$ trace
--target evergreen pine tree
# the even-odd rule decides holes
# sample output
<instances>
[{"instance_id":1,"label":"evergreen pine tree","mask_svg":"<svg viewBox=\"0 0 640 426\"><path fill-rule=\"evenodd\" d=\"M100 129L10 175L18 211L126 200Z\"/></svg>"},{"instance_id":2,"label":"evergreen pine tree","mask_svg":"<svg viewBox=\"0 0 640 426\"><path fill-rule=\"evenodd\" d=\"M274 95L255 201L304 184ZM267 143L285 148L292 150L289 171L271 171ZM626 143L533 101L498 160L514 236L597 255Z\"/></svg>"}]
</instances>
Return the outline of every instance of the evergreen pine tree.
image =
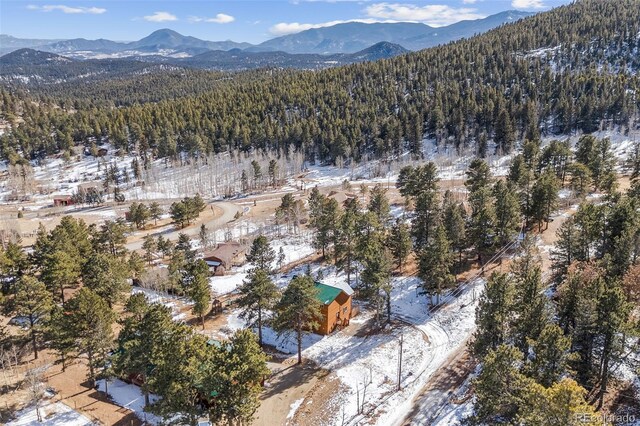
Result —
<instances>
[{"instance_id":1,"label":"evergreen pine tree","mask_svg":"<svg viewBox=\"0 0 640 426\"><path fill-rule=\"evenodd\" d=\"M241 311L241 317L246 320L249 326L257 328L259 345L262 346L263 342L262 330L265 319L266 313L273 308L280 295L277 287L270 278L266 271L262 269L256 269L249 274L248 280L243 282L239 292L240 296L237 303Z\"/></svg>"},{"instance_id":2,"label":"evergreen pine tree","mask_svg":"<svg viewBox=\"0 0 640 426\"><path fill-rule=\"evenodd\" d=\"M466 224L466 212L462 204L453 202L446 205L443 214L443 224L447 234L447 239L450 241L451 249L458 252L458 267L461 267L462 261L462 255L467 245Z\"/></svg>"},{"instance_id":3,"label":"evergreen pine tree","mask_svg":"<svg viewBox=\"0 0 640 426\"><path fill-rule=\"evenodd\" d=\"M142 248L144 251L144 258L150 265L155 255L156 250L158 250L158 246L157 242L152 235L146 235L143 240Z\"/></svg>"},{"instance_id":4,"label":"evergreen pine tree","mask_svg":"<svg viewBox=\"0 0 640 426\"><path fill-rule=\"evenodd\" d=\"M597 316L595 326L596 340L600 342L601 350L597 369L599 386L598 397L598 408L602 407L614 364L621 361L625 354L627 332L638 326L633 327L630 315L632 311L632 305L627 302L619 283L615 282L605 287L603 292L597 300Z\"/></svg>"},{"instance_id":5,"label":"evergreen pine tree","mask_svg":"<svg viewBox=\"0 0 640 426\"><path fill-rule=\"evenodd\" d=\"M354 269L354 263L356 260L356 255L358 243L358 224L361 214L359 210L359 201L355 198L346 199L344 210L339 220L338 227L335 251L338 262L337 266L346 272L347 276L347 283L351 286L351 276Z\"/></svg>"},{"instance_id":6,"label":"evergreen pine tree","mask_svg":"<svg viewBox=\"0 0 640 426\"><path fill-rule=\"evenodd\" d=\"M166 422L174 422L180 424L196 425L199 418L206 413L200 399L202 395L200 391L204 378L204 369L208 362L206 337L196 333L186 324L176 324L164 332L164 343L160 350L159 357L155 358L155 362L152 373L149 377L153 391L159 398L148 408L151 412L163 417Z\"/></svg>"},{"instance_id":7,"label":"evergreen pine tree","mask_svg":"<svg viewBox=\"0 0 640 426\"><path fill-rule=\"evenodd\" d=\"M472 350L474 355L479 358L483 357L490 351L507 342L510 332L509 327L512 322L512 312L514 292L514 284L512 279L508 274L498 273L494 272L488 280L476 310L476 320L477 328L473 336Z\"/></svg>"},{"instance_id":8,"label":"evergreen pine tree","mask_svg":"<svg viewBox=\"0 0 640 426\"><path fill-rule=\"evenodd\" d=\"M591 172L587 166L581 163L575 163L571 165L569 172L571 176L570 181L570 187L573 191L576 197L581 198L585 197L588 193L590 189L592 181L591 178Z\"/></svg>"},{"instance_id":9,"label":"evergreen pine tree","mask_svg":"<svg viewBox=\"0 0 640 426\"><path fill-rule=\"evenodd\" d=\"M523 362L523 354L513 347L506 345L499 345L489 350L483 360L483 369L474 381L475 396L474 413L472 421L477 424L512 424L519 412L526 412L527 408L522 403L522 399L528 387L532 384L532 380L523 375L520 370Z\"/></svg>"},{"instance_id":10,"label":"evergreen pine tree","mask_svg":"<svg viewBox=\"0 0 640 426\"><path fill-rule=\"evenodd\" d=\"M517 419L517 424L543 426L570 425L600 426L603 424L600 416L585 399L587 395L587 391L570 378L565 378L547 388L535 383L529 384L522 396L522 406Z\"/></svg>"},{"instance_id":11,"label":"evergreen pine tree","mask_svg":"<svg viewBox=\"0 0 640 426\"><path fill-rule=\"evenodd\" d=\"M45 285L36 278L29 275L24 275L19 279L14 302L14 309L17 315L28 318L28 327L35 360L38 359L38 341L41 334L41 325L47 321L47 317L53 306L52 298Z\"/></svg>"},{"instance_id":12,"label":"evergreen pine tree","mask_svg":"<svg viewBox=\"0 0 640 426\"><path fill-rule=\"evenodd\" d=\"M440 223L441 217L440 204L437 192L433 191L426 191L421 193L417 196L415 208L415 216L412 222L412 234L414 241L414 247L416 251L420 251L430 243L436 226Z\"/></svg>"},{"instance_id":13,"label":"evergreen pine tree","mask_svg":"<svg viewBox=\"0 0 640 426\"><path fill-rule=\"evenodd\" d=\"M158 226L157 225L157 222L161 217L163 213L162 209L158 203L154 201L149 206L149 217L154 220L154 225Z\"/></svg>"},{"instance_id":14,"label":"evergreen pine tree","mask_svg":"<svg viewBox=\"0 0 640 426\"><path fill-rule=\"evenodd\" d=\"M418 274L423 283L423 289L426 294L430 295L430 299L435 294L437 298L435 304L440 304L440 296L442 291L452 286L455 282L455 278L451 272L454 261L444 226L438 225L435 230L433 239L423 250L419 252L419 267Z\"/></svg>"},{"instance_id":15,"label":"evergreen pine tree","mask_svg":"<svg viewBox=\"0 0 640 426\"><path fill-rule=\"evenodd\" d=\"M127 304L125 310L126 316L123 321L123 327L118 336L118 350L114 359L114 369L118 374L127 375L134 373L139 374L142 379L141 389L145 402L145 406L149 406L150 400L149 395L153 390L155 375L154 365L158 365L168 356L174 357L175 353L168 346L167 338L171 336L176 324L173 320L170 308L159 304L149 304L144 297L140 298L133 295Z\"/></svg>"},{"instance_id":16,"label":"evergreen pine tree","mask_svg":"<svg viewBox=\"0 0 640 426\"><path fill-rule=\"evenodd\" d=\"M315 205L316 201L312 204L310 197L310 224L314 231L314 245L317 249L321 249L324 258L327 254L327 250L336 238L337 225L339 222L339 205L335 199L319 196L318 201L319 205Z\"/></svg>"},{"instance_id":17,"label":"evergreen pine tree","mask_svg":"<svg viewBox=\"0 0 640 426\"><path fill-rule=\"evenodd\" d=\"M495 226L496 218L494 201L492 197L490 188L487 186L480 187L469 195L469 199L471 207L471 213L469 223L468 234L470 241L475 249L479 265L482 264L482 256L485 251L493 246L495 235Z\"/></svg>"},{"instance_id":18,"label":"evergreen pine tree","mask_svg":"<svg viewBox=\"0 0 640 426\"><path fill-rule=\"evenodd\" d=\"M129 285L127 281L129 277L129 269L127 264L121 259L105 253L96 253L89 258L82 272L83 282L87 288L92 290L106 301L110 308L116 303L122 301L124 297L124 293L129 289Z\"/></svg>"},{"instance_id":19,"label":"evergreen pine tree","mask_svg":"<svg viewBox=\"0 0 640 426\"><path fill-rule=\"evenodd\" d=\"M59 361L62 365L62 372L66 372L67 361L72 353L75 351L75 342L72 331L72 327L69 319L62 307L54 305L48 320L45 324L45 335L50 347L60 359Z\"/></svg>"},{"instance_id":20,"label":"evergreen pine tree","mask_svg":"<svg viewBox=\"0 0 640 426\"><path fill-rule=\"evenodd\" d=\"M71 328L71 334L75 343L75 349L78 354L86 356L89 370L88 377L93 387L97 374L96 369L104 365L105 360L112 346L113 340L112 326L115 319L115 315L106 302L98 295L88 288L81 288L68 303L65 308L69 313L69 324Z\"/></svg>"},{"instance_id":21,"label":"evergreen pine tree","mask_svg":"<svg viewBox=\"0 0 640 426\"><path fill-rule=\"evenodd\" d=\"M392 228L388 238L388 245L398 268L402 271L403 264L411 253L412 247L412 243L409 226L398 219Z\"/></svg>"},{"instance_id":22,"label":"evergreen pine tree","mask_svg":"<svg viewBox=\"0 0 640 426\"><path fill-rule=\"evenodd\" d=\"M193 301L192 313L200 318L203 330L205 326L204 318L208 311L211 300L211 293L209 283L209 269L206 263L201 258L190 263L187 267L187 272L184 278L183 288L185 288L187 296Z\"/></svg>"},{"instance_id":23,"label":"evergreen pine tree","mask_svg":"<svg viewBox=\"0 0 640 426\"><path fill-rule=\"evenodd\" d=\"M495 125L495 133L494 140L500 152L506 154L511 152L515 143L515 133L512 119L508 111L503 107L498 113Z\"/></svg>"},{"instance_id":24,"label":"evergreen pine tree","mask_svg":"<svg viewBox=\"0 0 640 426\"><path fill-rule=\"evenodd\" d=\"M571 346L571 341L570 337L565 336L561 328L554 324L547 324L542 330L537 339L527 342L531 348L531 353L527 366L528 374L543 386L548 387L559 381L568 372L568 366L571 356L570 352Z\"/></svg>"},{"instance_id":25,"label":"evergreen pine tree","mask_svg":"<svg viewBox=\"0 0 640 426\"><path fill-rule=\"evenodd\" d=\"M59 296L59 299L64 305L65 301L65 289L75 286L80 278L81 264L78 259L68 252L60 250L56 250L51 253L46 255L42 273L42 278L53 295Z\"/></svg>"},{"instance_id":26,"label":"evergreen pine tree","mask_svg":"<svg viewBox=\"0 0 640 426\"><path fill-rule=\"evenodd\" d=\"M267 357L261 349L255 339L255 335L248 330L238 330L232 337L219 348L215 350L214 361L208 370L203 381L208 394L216 396L210 400L209 417L212 422L219 422L223 420L230 424L249 424L260 403L259 397L262 390L261 384L270 372L266 365Z\"/></svg>"},{"instance_id":27,"label":"evergreen pine tree","mask_svg":"<svg viewBox=\"0 0 640 426\"><path fill-rule=\"evenodd\" d=\"M302 339L304 335L317 326L317 320L320 313L320 302L317 296L318 292L311 277L306 276L297 276L293 278L283 293L281 298L275 306L275 316L273 320L272 326L280 335L288 333L294 333L296 337L296 341L298 350L298 364L302 363Z\"/></svg>"},{"instance_id":28,"label":"evergreen pine tree","mask_svg":"<svg viewBox=\"0 0 640 426\"><path fill-rule=\"evenodd\" d=\"M253 241L250 249L246 257L248 262L252 263L254 268L264 270L269 273L275 260L275 252L269 243L267 237L263 235L258 235Z\"/></svg>"},{"instance_id":29,"label":"evergreen pine tree","mask_svg":"<svg viewBox=\"0 0 640 426\"><path fill-rule=\"evenodd\" d=\"M520 228L520 208L517 195L510 185L498 180L493 187L493 193L495 200L495 225L497 242L500 246L504 246L516 236Z\"/></svg>"},{"instance_id":30,"label":"evergreen pine tree","mask_svg":"<svg viewBox=\"0 0 640 426\"><path fill-rule=\"evenodd\" d=\"M532 190L532 202L530 208L529 216L536 221L540 230L542 230L542 223L546 222L548 228L548 224L552 211L556 208L558 197L558 182L555 174L546 170L534 184Z\"/></svg>"},{"instance_id":31,"label":"evergreen pine tree","mask_svg":"<svg viewBox=\"0 0 640 426\"><path fill-rule=\"evenodd\" d=\"M388 198L386 194L386 191L381 184L376 184L370 193L370 197L368 206L368 210L373 213L376 217L379 223L384 227L389 220L390 212L390 207Z\"/></svg>"},{"instance_id":32,"label":"evergreen pine tree","mask_svg":"<svg viewBox=\"0 0 640 426\"><path fill-rule=\"evenodd\" d=\"M380 232L375 231L366 238L362 238L360 249L360 258L363 268L360 277L360 296L369 302L374 306L376 313L376 321L379 322L381 313L385 300L383 295L384 291L383 287L389 289L392 267L390 255L385 249L384 245L383 236Z\"/></svg>"},{"instance_id":33,"label":"evergreen pine tree","mask_svg":"<svg viewBox=\"0 0 640 426\"><path fill-rule=\"evenodd\" d=\"M520 251L510 267L514 283L513 302L513 316L510 337L513 342L523 353L527 353L528 341L537 339L542 330L550 320L547 297L544 293L544 287L542 281L542 272L541 268L542 260L533 239L527 238L521 244Z\"/></svg>"}]
</instances>

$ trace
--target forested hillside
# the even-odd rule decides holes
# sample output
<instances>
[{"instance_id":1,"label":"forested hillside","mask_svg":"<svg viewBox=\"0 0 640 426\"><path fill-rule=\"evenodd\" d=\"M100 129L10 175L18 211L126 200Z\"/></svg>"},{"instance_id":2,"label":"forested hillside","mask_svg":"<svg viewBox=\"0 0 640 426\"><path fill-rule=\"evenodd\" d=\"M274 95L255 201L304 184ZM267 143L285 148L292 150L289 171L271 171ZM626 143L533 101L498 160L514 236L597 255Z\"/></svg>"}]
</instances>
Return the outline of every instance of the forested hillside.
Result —
<instances>
[{"instance_id":1,"label":"forested hillside","mask_svg":"<svg viewBox=\"0 0 640 426\"><path fill-rule=\"evenodd\" d=\"M638 52L640 25L640 0L597 1L585 0L542 13L473 38L387 60L347 66L318 72L262 72L252 76L230 75L226 83L201 92L185 90L185 97L164 86L161 90L164 99L153 103L136 103L159 100L121 88L137 84L132 81L111 81L72 90L67 96L53 86L40 93L11 94L3 89L2 116L13 123L13 130L3 135L0 148L3 157L16 161L21 157L34 158L68 149L74 144L85 144L96 138L127 150L150 151L161 157L176 157L181 151L196 155L230 148L279 150L293 145L312 159L330 163L339 158L358 158L366 151L385 158L408 148L417 153L425 134L458 147L476 144L481 155L486 149L486 141L493 139L498 149L507 153L521 137L533 138L542 133L590 132L601 127L619 126L623 131L637 125L640 56ZM212 74L191 73L188 85L205 87ZM24 100L42 96L37 106Z\"/></svg>"}]
</instances>

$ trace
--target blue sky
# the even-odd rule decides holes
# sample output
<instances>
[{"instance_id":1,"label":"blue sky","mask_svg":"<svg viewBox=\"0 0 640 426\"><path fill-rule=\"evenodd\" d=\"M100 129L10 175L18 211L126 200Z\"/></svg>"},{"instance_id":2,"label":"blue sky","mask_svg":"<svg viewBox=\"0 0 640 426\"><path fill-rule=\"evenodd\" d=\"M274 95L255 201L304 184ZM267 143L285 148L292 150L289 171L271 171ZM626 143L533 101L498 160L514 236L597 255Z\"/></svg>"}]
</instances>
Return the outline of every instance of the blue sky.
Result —
<instances>
[{"instance_id":1,"label":"blue sky","mask_svg":"<svg viewBox=\"0 0 640 426\"><path fill-rule=\"evenodd\" d=\"M541 11L570 2L566 0L446 0L412 1L288 0L254 1L246 0L223 1L209 0L165 0L161 1L141 0L99 0L95 1L65 0L0 0L0 32L23 38L105 38L115 40L137 40L158 29L170 28L184 34L208 40L232 40L256 43L281 35L293 33L316 26L324 26L346 21L357 20L367 22L403 21L420 22L435 26L447 25L465 19L475 19L509 9Z\"/></svg>"}]
</instances>

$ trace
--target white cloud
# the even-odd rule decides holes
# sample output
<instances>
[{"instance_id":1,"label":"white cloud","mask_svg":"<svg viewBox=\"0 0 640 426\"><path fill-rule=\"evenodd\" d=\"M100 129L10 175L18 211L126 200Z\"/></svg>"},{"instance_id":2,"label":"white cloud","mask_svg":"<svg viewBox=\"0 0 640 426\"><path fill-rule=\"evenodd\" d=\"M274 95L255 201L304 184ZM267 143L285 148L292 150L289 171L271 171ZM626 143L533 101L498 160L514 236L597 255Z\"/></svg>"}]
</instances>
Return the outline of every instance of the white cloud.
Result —
<instances>
[{"instance_id":1,"label":"white cloud","mask_svg":"<svg viewBox=\"0 0 640 426\"><path fill-rule=\"evenodd\" d=\"M395 20L409 22L421 22L433 26L441 26L448 25L463 20L471 20L483 18L486 16L478 13L476 8L456 8L445 5L430 5L420 6L412 4L390 3L376 3L365 8L365 12L369 17Z\"/></svg>"},{"instance_id":2,"label":"white cloud","mask_svg":"<svg viewBox=\"0 0 640 426\"><path fill-rule=\"evenodd\" d=\"M218 13L215 17L210 18L193 16L188 19L192 22L208 22L222 24L226 24L235 21L235 17L227 14L222 13Z\"/></svg>"},{"instance_id":3,"label":"white cloud","mask_svg":"<svg viewBox=\"0 0 640 426\"><path fill-rule=\"evenodd\" d=\"M161 11L157 11L151 15L144 16L143 19L150 22L162 22L177 21L178 19L176 16L168 12Z\"/></svg>"},{"instance_id":4,"label":"white cloud","mask_svg":"<svg viewBox=\"0 0 640 426\"><path fill-rule=\"evenodd\" d=\"M384 22L382 23L413 22L424 23L435 27L447 25L463 20L480 19L486 17L473 8L455 8L444 5L431 5L419 6L412 4L388 3L375 3L365 8L364 13L369 17L364 19L337 20L320 23L312 23L284 22L273 25L269 30L272 35L279 36L301 32L309 29L327 27L338 24L352 22L373 23ZM462 0L471 4L477 0ZM541 0L528 0L532 2Z\"/></svg>"},{"instance_id":5,"label":"white cloud","mask_svg":"<svg viewBox=\"0 0 640 426\"><path fill-rule=\"evenodd\" d=\"M312 23L299 23L295 22L289 23L278 23L268 29L270 33L276 36L281 36L300 32L309 29L327 27L339 24L352 22L373 23L382 21L371 19L356 19L354 20L337 20L320 23L310 24ZM395 21L383 21L386 22L397 22Z\"/></svg>"},{"instance_id":6,"label":"white cloud","mask_svg":"<svg viewBox=\"0 0 640 426\"><path fill-rule=\"evenodd\" d=\"M547 7L543 2L542 0L513 0L511 4L513 8L520 9L542 9Z\"/></svg>"},{"instance_id":7,"label":"white cloud","mask_svg":"<svg viewBox=\"0 0 640 426\"><path fill-rule=\"evenodd\" d=\"M108 10L104 8L92 7L83 7L77 6L73 7L64 5L28 5L27 8L31 10L36 10L45 12L60 11L66 14L100 14L104 13Z\"/></svg>"},{"instance_id":8,"label":"white cloud","mask_svg":"<svg viewBox=\"0 0 640 426\"><path fill-rule=\"evenodd\" d=\"M465 4L474 4L478 1L476 0L462 0L462 3Z\"/></svg>"}]
</instances>

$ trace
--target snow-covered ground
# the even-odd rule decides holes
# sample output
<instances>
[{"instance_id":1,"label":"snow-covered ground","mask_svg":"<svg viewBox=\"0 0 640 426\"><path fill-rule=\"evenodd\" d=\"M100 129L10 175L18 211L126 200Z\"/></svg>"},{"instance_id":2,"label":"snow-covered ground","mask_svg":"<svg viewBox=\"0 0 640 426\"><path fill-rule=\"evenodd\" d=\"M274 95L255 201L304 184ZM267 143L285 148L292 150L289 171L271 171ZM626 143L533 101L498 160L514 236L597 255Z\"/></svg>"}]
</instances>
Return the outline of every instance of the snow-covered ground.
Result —
<instances>
[{"instance_id":1,"label":"snow-covered ground","mask_svg":"<svg viewBox=\"0 0 640 426\"><path fill-rule=\"evenodd\" d=\"M475 152L469 148L463 152L457 152L453 146L442 146L438 147L433 139L424 139L423 144L423 159L417 161L412 159L408 152L404 154L393 164L384 164L379 160L367 160L355 165L342 167L313 165L308 167L308 172L304 175L307 182L307 187L320 186L336 186L345 181L358 181L351 183L382 183L390 186L395 184L399 171L403 166L423 163L427 161L433 161L438 167L440 179L444 180L463 179L469 164L475 157ZM490 144L487 152L491 153L486 158L495 176L506 176L513 154L505 155L494 155L495 147ZM352 191L356 192L358 188L354 186ZM294 185L293 179L289 184Z\"/></svg>"},{"instance_id":2,"label":"snow-covered ground","mask_svg":"<svg viewBox=\"0 0 640 426\"><path fill-rule=\"evenodd\" d=\"M40 408L40 412L43 419L43 423L38 421L35 407L31 406L24 409L17 413L15 420L9 422L6 426L86 426L95 424L91 420L64 404L59 402L47 401Z\"/></svg>"},{"instance_id":3,"label":"snow-covered ground","mask_svg":"<svg viewBox=\"0 0 640 426\"><path fill-rule=\"evenodd\" d=\"M450 404L443 409L443 414L430 425L434 426L458 426L463 425L464 419L469 418L473 413L473 399L469 399L460 405Z\"/></svg>"},{"instance_id":4,"label":"snow-covered ground","mask_svg":"<svg viewBox=\"0 0 640 426\"><path fill-rule=\"evenodd\" d=\"M214 276L209 278L210 286L215 296L225 295L226 294L231 293L241 286L243 282L247 276L247 272L232 272L231 274L222 276Z\"/></svg>"},{"instance_id":5,"label":"snow-covered ground","mask_svg":"<svg viewBox=\"0 0 640 426\"><path fill-rule=\"evenodd\" d=\"M60 158L46 159L40 164L32 163L35 178L48 188L52 193L45 198L50 198L55 195L70 195L74 193L80 185L84 183L97 181L97 185L101 185L105 172L109 164L116 163L122 172L125 166L131 173L131 162L135 157L129 154L124 154L120 156L115 155L114 149L106 143L99 148L104 148L108 150L107 154L102 157L85 156L83 153L73 157L67 162Z\"/></svg>"},{"instance_id":6,"label":"snow-covered ground","mask_svg":"<svg viewBox=\"0 0 640 426\"><path fill-rule=\"evenodd\" d=\"M293 418L296 412L304 400L304 397L293 402L290 406L290 410L287 416L287 419L289 419Z\"/></svg>"},{"instance_id":7,"label":"snow-covered ground","mask_svg":"<svg viewBox=\"0 0 640 426\"><path fill-rule=\"evenodd\" d=\"M390 425L401 419L411 407L411 401L430 377L454 351L462 345L474 330L477 298L484 286L484 280L478 280L467 286L458 298L448 297L451 303L433 314L429 314L428 298L418 292L419 280L414 277L399 277L394 280L392 296L393 316L410 324L403 326L383 329L379 334L359 336L344 330L328 336L307 333L302 340L302 356L335 373L341 384L341 390L329 403L333 408L323 425L342 425L343 412L351 425L357 423L362 417L356 415L358 398L362 404L363 387L367 384L365 407L368 421L380 425ZM294 335L278 335L267 326L263 330L264 341L284 353L295 355L298 351ZM320 281L331 285L346 286L346 277L333 267L313 264L310 271L314 277L321 276ZM227 318L226 331L230 333L246 325L236 309ZM399 344L401 334L403 338L403 361L402 390L396 393ZM277 285L284 288L294 274L303 273L307 266L300 266L283 276L273 278ZM353 326L372 318L373 312L365 308L352 321Z\"/></svg>"},{"instance_id":8,"label":"snow-covered ground","mask_svg":"<svg viewBox=\"0 0 640 426\"><path fill-rule=\"evenodd\" d=\"M221 197L226 192L236 193L239 185L239 171L247 167L251 159L220 154L207 163L168 167L162 159L153 161L149 170L144 171L145 187L128 187L122 192L128 200L137 200L171 198L180 198L187 194L201 193L206 197ZM424 139L423 144L423 160L414 161L407 151L392 163L386 163L373 159L365 159L360 163L341 167L313 165L304 165L306 187L340 185L343 181L376 182L393 185L402 166L433 160L438 165L440 179L463 179L465 171L475 156L474 149L468 148L459 153L453 146L436 146L434 139ZM72 194L82 182L102 181L106 164L117 162L121 169L125 167L131 172L132 155L126 153L118 157L109 145L104 145L109 151L105 157L96 158L81 154L66 162L61 158L46 159L42 164L32 163L34 175L52 194L33 196L37 203L50 202L52 195ZM639 132L633 131L627 135L611 130L592 133L599 138L610 137L614 154L620 164L630 156ZM488 141L487 160L495 176L507 175L510 162L514 154L504 155L495 154L495 143ZM289 162L281 160L280 168L288 178L286 185L272 191L276 195L295 190L299 183L298 179L293 177L299 173L302 166L298 160ZM542 138L543 147L553 139L564 140L569 139L573 147L581 135L577 134L572 136L555 135ZM9 194L6 183L0 182L0 200ZM0 162L0 171L6 164ZM269 161L265 157L260 162Z\"/></svg>"},{"instance_id":9,"label":"snow-covered ground","mask_svg":"<svg viewBox=\"0 0 640 426\"><path fill-rule=\"evenodd\" d=\"M109 382L107 388L110 396L114 403L135 413L137 417L149 424L154 425L161 424L162 419L159 417L144 411L144 397L139 386L129 384L117 379ZM105 381L101 379L98 383L98 389L105 393ZM152 403L158 399L155 395L150 395L150 402Z\"/></svg>"},{"instance_id":10,"label":"snow-covered ground","mask_svg":"<svg viewBox=\"0 0 640 426\"><path fill-rule=\"evenodd\" d=\"M143 293L148 301L151 303L159 303L171 309L173 321L178 321L183 320L186 316L185 314L180 312L179 306L187 306L192 305L192 302L187 298L173 296L166 293L138 287L133 287L130 294Z\"/></svg>"},{"instance_id":11,"label":"snow-covered ground","mask_svg":"<svg viewBox=\"0 0 640 426\"><path fill-rule=\"evenodd\" d=\"M389 185L394 185L401 167L407 165L432 161L438 166L438 176L442 180L464 179L466 170L471 162L476 156L472 149L468 149L462 152L457 152L453 146L437 146L434 140L426 138L423 142L423 154L424 160L413 161L407 153L403 154L399 160L391 166L385 166L378 160L363 161L361 164L340 168L332 166L310 166L305 177L308 181L306 187L319 186L334 186L339 185L344 181L358 181L358 183L381 183ZM616 131L593 132L594 137L601 138L608 137L611 141L612 151L620 166L633 152L635 141L640 139L637 132L630 132L629 136ZM495 143L489 141L487 150L488 154L485 159L489 165L494 176L504 176L508 174L512 158L520 151L517 147L512 154L505 155L495 154ZM573 148L582 134L577 134L568 137L561 135L550 136L542 138L541 145L545 146L552 140L570 140ZM355 193L358 188L354 186Z\"/></svg>"},{"instance_id":12,"label":"snow-covered ground","mask_svg":"<svg viewBox=\"0 0 640 426\"><path fill-rule=\"evenodd\" d=\"M270 244L276 255L276 260L272 266L273 268L277 268L277 260L281 247L284 254L283 266L296 262L316 252L311 244L309 236L302 235L300 236L294 236L271 239ZM210 286L215 295L224 295L232 292L242 285L243 281L247 278L248 273L253 266L250 262L239 268L235 268L230 271L229 275L210 277Z\"/></svg>"}]
</instances>

